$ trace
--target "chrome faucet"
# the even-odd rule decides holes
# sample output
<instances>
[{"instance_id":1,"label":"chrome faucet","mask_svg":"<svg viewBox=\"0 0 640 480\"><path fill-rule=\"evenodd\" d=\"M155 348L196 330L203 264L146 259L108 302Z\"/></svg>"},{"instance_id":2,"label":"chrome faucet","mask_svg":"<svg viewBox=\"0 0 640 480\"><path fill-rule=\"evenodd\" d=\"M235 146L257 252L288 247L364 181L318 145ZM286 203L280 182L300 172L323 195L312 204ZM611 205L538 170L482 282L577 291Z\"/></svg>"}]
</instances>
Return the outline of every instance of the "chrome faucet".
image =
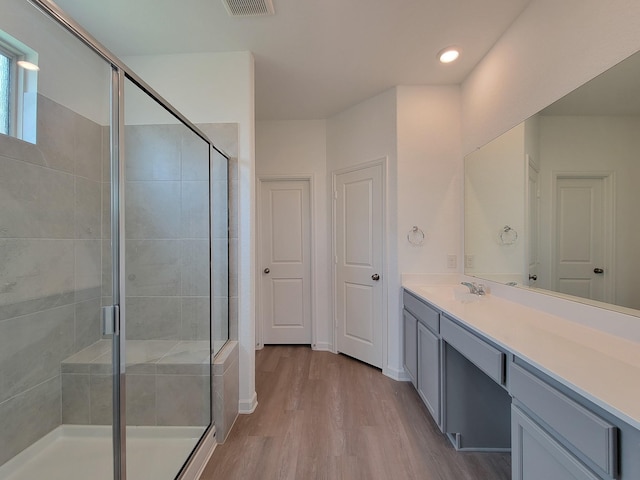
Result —
<instances>
[{"instance_id":1,"label":"chrome faucet","mask_svg":"<svg viewBox=\"0 0 640 480\"><path fill-rule=\"evenodd\" d=\"M465 287L469 288L470 293L481 296L485 295L486 293L484 288L485 288L483 284L478 284L474 282L473 283L467 282L461 282L461 284L467 286Z\"/></svg>"}]
</instances>

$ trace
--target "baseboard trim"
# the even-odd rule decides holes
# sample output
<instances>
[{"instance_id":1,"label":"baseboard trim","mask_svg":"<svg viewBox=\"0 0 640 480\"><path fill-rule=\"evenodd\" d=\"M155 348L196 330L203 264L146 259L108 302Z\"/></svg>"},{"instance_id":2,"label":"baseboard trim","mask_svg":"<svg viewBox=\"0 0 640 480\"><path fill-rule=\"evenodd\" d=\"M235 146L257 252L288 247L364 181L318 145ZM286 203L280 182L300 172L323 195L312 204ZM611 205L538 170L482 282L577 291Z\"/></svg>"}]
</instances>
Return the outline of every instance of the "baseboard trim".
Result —
<instances>
[{"instance_id":1,"label":"baseboard trim","mask_svg":"<svg viewBox=\"0 0 640 480\"><path fill-rule=\"evenodd\" d=\"M384 375L397 381L409 381L411 380L407 373L406 373L404 369L396 369L388 366L382 369Z\"/></svg>"},{"instance_id":2,"label":"baseboard trim","mask_svg":"<svg viewBox=\"0 0 640 480\"><path fill-rule=\"evenodd\" d=\"M316 342L315 346L312 347L313 350L318 351L324 351L333 352L333 347L330 343L326 342Z\"/></svg>"},{"instance_id":3,"label":"baseboard trim","mask_svg":"<svg viewBox=\"0 0 640 480\"><path fill-rule=\"evenodd\" d=\"M250 400L246 400L241 399L239 403L238 414L250 414L254 412L258 404L257 398L257 394L258 393L254 392L252 397Z\"/></svg>"}]
</instances>

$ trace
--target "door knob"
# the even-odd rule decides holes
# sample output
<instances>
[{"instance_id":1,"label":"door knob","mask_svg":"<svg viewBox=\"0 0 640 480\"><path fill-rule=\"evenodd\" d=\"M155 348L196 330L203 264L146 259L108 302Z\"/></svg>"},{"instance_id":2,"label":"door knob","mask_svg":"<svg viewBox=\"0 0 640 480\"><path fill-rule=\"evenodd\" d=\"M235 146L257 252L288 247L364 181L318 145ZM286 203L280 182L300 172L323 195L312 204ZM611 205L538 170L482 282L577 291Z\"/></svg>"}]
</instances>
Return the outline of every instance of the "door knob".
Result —
<instances>
[{"instance_id":1,"label":"door knob","mask_svg":"<svg viewBox=\"0 0 640 480\"><path fill-rule=\"evenodd\" d=\"M533 274L534 275L530 274L529 276L529 280L537 281L537 275Z\"/></svg>"},{"instance_id":2,"label":"door knob","mask_svg":"<svg viewBox=\"0 0 640 480\"><path fill-rule=\"evenodd\" d=\"M604 269L600 268L594 268L594 273L598 274L602 274L604 273Z\"/></svg>"},{"instance_id":3,"label":"door knob","mask_svg":"<svg viewBox=\"0 0 640 480\"><path fill-rule=\"evenodd\" d=\"M263 270L264 274L268 274L270 273L270 269L268 268L266 268Z\"/></svg>"},{"instance_id":4,"label":"door knob","mask_svg":"<svg viewBox=\"0 0 640 480\"><path fill-rule=\"evenodd\" d=\"M377 281L381 278L380 277L379 274L376 273L371 276L372 280Z\"/></svg>"}]
</instances>

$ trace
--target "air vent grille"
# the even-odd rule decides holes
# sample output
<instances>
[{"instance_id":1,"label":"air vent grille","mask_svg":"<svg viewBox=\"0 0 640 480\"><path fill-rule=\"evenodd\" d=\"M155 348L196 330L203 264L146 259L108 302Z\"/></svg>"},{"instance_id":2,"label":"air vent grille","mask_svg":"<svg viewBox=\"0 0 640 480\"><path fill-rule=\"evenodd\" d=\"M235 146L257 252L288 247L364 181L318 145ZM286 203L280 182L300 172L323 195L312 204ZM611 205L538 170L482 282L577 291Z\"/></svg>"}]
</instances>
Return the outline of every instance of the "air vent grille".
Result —
<instances>
[{"instance_id":1,"label":"air vent grille","mask_svg":"<svg viewBox=\"0 0 640 480\"><path fill-rule=\"evenodd\" d=\"M245 17L252 16L261 16L272 15L275 13L272 0L222 0L222 1L230 16L241 16Z\"/></svg>"}]
</instances>

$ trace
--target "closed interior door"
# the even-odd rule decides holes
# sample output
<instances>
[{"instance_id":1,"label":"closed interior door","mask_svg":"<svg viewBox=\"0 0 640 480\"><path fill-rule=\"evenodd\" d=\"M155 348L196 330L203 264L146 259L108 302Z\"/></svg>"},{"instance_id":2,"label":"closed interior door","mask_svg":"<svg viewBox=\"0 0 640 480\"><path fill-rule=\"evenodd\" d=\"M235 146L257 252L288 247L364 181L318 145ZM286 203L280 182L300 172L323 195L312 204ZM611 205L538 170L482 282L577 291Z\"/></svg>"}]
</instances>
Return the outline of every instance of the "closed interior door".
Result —
<instances>
[{"instance_id":1,"label":"closed interior door","mask_svg":"<svg viewBox=\"0 0 640 480\"><path fill-rule=\"evenodd\" d=\"M264 181L261 185L261 270L261 307L260 314L262 318L264 344L311 344L311 306L310 217L309 180L287 180L285 181Z\"/></svg>"},{"instance_id":2,"label":"closed interior door","mask_svg":"<svg viewBox=\"0 0 640 480\"><path fill-rule=\"evenodd\" d=\"M338 351L380 368L382 364L382 330L383 290L382 265L383 212L382 165L377 165L338 175L335 181L336 212L335 221L336 255L336 295L337 347Z\"/></svg>"},{"instance_id":3,"label":"closed interior door","mask_svg":"<svg viewBox=\"0 0 640 480\"><path fill-rule=\"evenodd\" d=\"M558 177L556 184L556 223L555 288L559 292L600 301L604 301L604 279L606 273L604 263L604 178Z\"/></svg>"}]
</instances>

